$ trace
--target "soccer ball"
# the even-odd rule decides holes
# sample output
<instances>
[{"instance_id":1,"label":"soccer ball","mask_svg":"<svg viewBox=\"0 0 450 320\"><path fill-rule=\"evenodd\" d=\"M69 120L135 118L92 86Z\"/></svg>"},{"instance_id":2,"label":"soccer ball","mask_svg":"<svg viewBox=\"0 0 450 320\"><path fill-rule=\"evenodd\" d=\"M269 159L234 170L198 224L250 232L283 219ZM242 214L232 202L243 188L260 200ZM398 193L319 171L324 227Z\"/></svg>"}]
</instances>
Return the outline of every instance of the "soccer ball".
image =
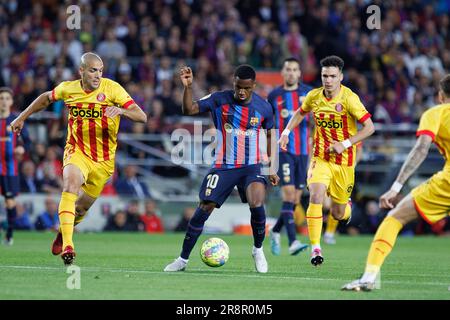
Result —
<instances>
[{"instance_id":1,"label":"soccer ball","mask_svg":"<svg viewBox=\"0 0 450 320\"><path fill-rule=\"evenodd\" d=\"M225 264L229 257L229 248L226 242L219 238L210 238L203 242L201 247L200 254L202 261L207 265L211 267L219 267Z\"/></svg>"}]
</instances>

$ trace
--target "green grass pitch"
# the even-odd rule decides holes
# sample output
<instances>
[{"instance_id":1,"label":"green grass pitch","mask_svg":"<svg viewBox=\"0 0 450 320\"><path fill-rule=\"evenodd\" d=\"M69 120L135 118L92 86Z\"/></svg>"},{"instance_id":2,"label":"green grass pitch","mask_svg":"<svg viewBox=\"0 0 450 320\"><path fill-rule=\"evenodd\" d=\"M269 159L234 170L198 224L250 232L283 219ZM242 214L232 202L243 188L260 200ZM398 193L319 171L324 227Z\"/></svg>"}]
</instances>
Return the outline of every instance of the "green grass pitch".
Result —
<instances>
[{"instance_id":1,"label":"green grass pitch","mask_svg":"<svg viewBox=\"0 0 450 320\"><path fill-rule=\"evenodd\" d=\"M77 256L75 263L81 270L81 290L68 290L66 284L69 275L60 258L52 256L49 248L55 234L16 232L13 247L0 246L0 300L11 299L142 299L181 300L241 300L368 299L391 299L395 300L410 299L429 299L450 300L450 239L434 237L399 238L393 251L382 268L381 289L373 292L341 292L340 288L343 284L360 276L363 270L367 253L372 237L350 237L340 236L336 245L322 245L325 261L321 267L313 268L309 261L309 251L292 257L287 254L287 237L282 237L282 255L277 257L271 255L267 237L265 243L265 251L269 264L269 272L265 274L256 274L251 254L252 238L247 236L220 235L230 246L230 259L222 268L212 268L203 264L199 256L200 243L212 235L202 235L192 254L186 272L164 273L163 268L179 254L184 234L172 234L158 235L118 233L76 234L75 241Z\"/></svg>"}]
</instances>

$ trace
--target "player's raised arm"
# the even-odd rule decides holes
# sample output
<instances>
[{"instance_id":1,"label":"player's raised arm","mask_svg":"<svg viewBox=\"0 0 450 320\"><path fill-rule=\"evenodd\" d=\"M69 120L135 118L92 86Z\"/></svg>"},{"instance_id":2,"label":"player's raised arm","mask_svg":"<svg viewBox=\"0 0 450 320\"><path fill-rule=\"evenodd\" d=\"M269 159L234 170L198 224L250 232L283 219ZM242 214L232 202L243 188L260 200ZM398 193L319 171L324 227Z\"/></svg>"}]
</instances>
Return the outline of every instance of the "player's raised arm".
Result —
<instances>
[{"instance_id":1,"label":"player's raised arm","mask_svg":"<svg viewBox=\"0 0 450 320\"><path fill-rule=\"evenodd\" d=\"M37 98L22 112L19 115L14 121L12 121L10 125L13 132L15 132L19 134L22 129L24 125L24 121L31 115L44 109L50 104L54 101L52 97L52 91L48 91L43 93Z\"/></svg>"},{"instance_id":2,"label":"player's raised arm","mask_svg":"<svg viewBox=\"0 0 450 320\"><path fill-rule=\"evenodd\" d=\"M430 146L432 142L432 138L428 135L420 135L417 140L415 145L408 155L395 181L389 190L380 197L379 204L380 207L386 209L392 209L394 206L392 200L397 196L404 184L409 178L413 174L426 158L429 151Z\"/></svg>"},{"instance_id":3,"label":"player's raised arm","mask_svg":"<svg viewBox=\"0 0 450 320\"><path fill-rule=\"evenodd\" d=\"M200 112L198 103L194 102L192 96L192 90L193 76L192 69L189 67L185 66L180 69L180 78L183 85L184 86L183 95L182 111L183 115L194 115Z\"/></svg>"},{"instance_id":4,"label":"player's raised arm","mask_svg":"<svg viewBox=\"0 0 450 320\"><path fill-rule=\"evenodd\" d=\"M302 113L302 109L298 109L294 114L281 134L278 144L280 144L280 148L286 151L286 147L288 143L289 139L288 137L291 131L300 124L303 119L305 115L305 114Z\"/></svg>"}]
</instances>

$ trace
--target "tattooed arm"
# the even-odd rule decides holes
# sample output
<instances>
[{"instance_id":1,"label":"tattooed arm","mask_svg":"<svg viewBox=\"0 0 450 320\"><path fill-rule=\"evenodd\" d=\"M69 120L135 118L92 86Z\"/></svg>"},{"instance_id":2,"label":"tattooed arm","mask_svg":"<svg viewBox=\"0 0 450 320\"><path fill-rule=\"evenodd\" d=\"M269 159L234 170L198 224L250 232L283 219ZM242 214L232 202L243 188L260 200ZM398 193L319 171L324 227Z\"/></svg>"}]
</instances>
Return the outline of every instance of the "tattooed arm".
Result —
<instances>
[{"instance_id":1,"label":"tattooed arm","mask_svg":"<svg viewBox=\"0 0 450 320\"><path fill-rule=\"evenodd\" d=\"M420 135L417 140L415 145L407 157L395 181L390 190L383 194L380 198L380 207L386 209L391 209L395 206L392 204L392 200L399 194L400 190L403 185L408 179L418 168L427 156L430 146L432 142L432 138L427 135Z\"/></svg>"}]
</instances>

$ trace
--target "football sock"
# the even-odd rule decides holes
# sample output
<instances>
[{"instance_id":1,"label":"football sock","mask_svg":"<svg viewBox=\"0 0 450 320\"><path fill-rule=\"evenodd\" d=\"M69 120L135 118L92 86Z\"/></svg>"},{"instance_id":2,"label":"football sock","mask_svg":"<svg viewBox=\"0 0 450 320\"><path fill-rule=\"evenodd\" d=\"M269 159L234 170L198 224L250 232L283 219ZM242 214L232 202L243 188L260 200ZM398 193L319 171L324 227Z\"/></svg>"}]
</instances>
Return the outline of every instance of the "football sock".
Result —
<instances>
[{"instance_id":1,"label":"football sock","mask_svg":"<svg viewBox=\"0 0 450 320\"><path fill-rule=\"evenodd\" d=\"M283 222L286 227L287 234L289 242L289 246L290 245L296 240L296 231L294 219L294 208L295 204L290 202L283 202L281 213L282 219L283 217Z\"/></svg>"},{"instance_id":2,"label":"football sock","mask_svg":"<svg viewBox=\"0 0 450 320\"><path fill-rule=\"evenodd\" d=\"M196 211L193 216L189 222L185 238L183 242L182 251L180 257L186 260L189 259L189 256L199 237L202 232L204 225L210 214L198 207Z\"/></svg>"},{"instance_id":3,"label":"football sock","mask_svg":"<svg viewBox=\"0 0 450 320\"><path fill-rule=\"evenodd\" d=\"M282 215L281 212L273 228L272 229L273 232L279 233L281 230L282 229L284 220Z\"/></svg>"},{"instance_id":4,"label":"football sock","mask_svg":"<svg viewBox=\"0 0 450 320\"><path fill-rule=\"evenodd\" d=\"M306 215L310 242L312 246L319 246L320 244L321 234L323 221L322 204L318 204L310 203L308 207Z\"/></svg>"},{"instance_id":5,"label":"football sock","mask_svg":"<svg viewBox=\"0 0 450 320\"><path fill-rule=\"evenodd\" d=\"M295 205L294 216L295 224L298 226L302 226L305 220L305 212L303 206L300 204Z\"/></svg>"},{"instance_id":6,"label":"football sock","mask_svg":"<svg viewBox=\"0 0 450 320\"><path fill-rule=\"evenodd\" d=\"M329 235L334 235L336 231L339 221L334 218L330 211L328 215L326 229L325 228L325 233Z\"/></svg>"},{"instance_id":7,"label":"football sock","mask_svg":"<svg viewBox=\"0 0 450 320\"><path fill-rule=\"evenodd\" d=\"M72 240L73 234L75 215L75 203L77 199L77 195L72 193L66 192L62 192L61 198L58 211L60 224L60 229L62 234L63 242L63 251L69 244L74 249L73 238Z\"/></svg>"},{"instance_id":8,"label":"football sock","mask_svg":"<svg viewBox=\"0 0 450 320\"><path fill-rule=\"evenodd\" d=\"M13 234L14 223L16 218L17 213L16 211L16 207L14 206L13 208L9 209L7 207L7 218L8 226L6 235L6 239L8 240L12 238Z\"/></svg>"},{"instance_id":9,"label":"football sock","mask_svg":"<svg viewBox=\"0 0 450 320\"><path fill-rule=\"evenodd\" d=\"M265 237L266 216L264 206L254 208L250 208L251 214L251 225L253 233L254 242L254 246L257 248L261 248Z\"/></svg>"},{"instance_id":10,"label":"football sock","mask_svg":"<svg viewBox=\"0 0 450 320\"><path fill-rule=\"evenodd\" d=\"M396 241L398 234L403 227L403 225L395 218L391 216L387 216L384 220L379 227L375 235L370 248L367 260L366 266L365 273L376 275L379 271L385 259L391 251ZM375 280L370 279L371 282Z\"/></svg>"}]
</instances>

